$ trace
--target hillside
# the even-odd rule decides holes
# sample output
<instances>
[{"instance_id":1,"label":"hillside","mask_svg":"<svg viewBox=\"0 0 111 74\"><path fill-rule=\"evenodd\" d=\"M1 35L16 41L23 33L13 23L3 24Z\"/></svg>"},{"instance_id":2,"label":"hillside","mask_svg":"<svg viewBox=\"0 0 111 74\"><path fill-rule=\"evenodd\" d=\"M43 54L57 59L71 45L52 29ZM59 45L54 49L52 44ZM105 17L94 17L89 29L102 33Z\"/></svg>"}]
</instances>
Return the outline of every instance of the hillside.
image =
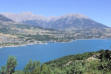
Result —
<instances>
[{"instance_id":1,"label":"hillside","mask_svg":"<svg viewBox=\"0 0 111 74\"><path fill-rule=\"evenodd\" d=\"M6 46L10 46L13 45L11 46L18 45L30 44L41 43L45 43L49 41L54 41L52 42L61 41L66 41L62 39L62 35L65 35L61 32L59 32L55 30L48 29L44 29L40 27L28 25L26 24L22 24L14 21L2 15L0 15L0 46L2 47ZM67 42L67 39L66 40Z\"/></svg>"},{"instance_id":2,"label":"hillside","mask_svg":"<svg viewBox=\"0 0 111 74\"><path fill-rule=\"evenodd\" d=\"M42 64L39 63L41 62L35 61L30 60L26 65L24 68L24 70L15 70L16 66L17 66L17 62L16 57L11 56L8 58L6 66L2 66L0 72L0 74L110 74L111 72L111 51L109 50L99 50L101 51L93 52L89 52L81 54L67 56L57 59L53 61L50 61L46 63Z\"/></svg>"},{"instance_id":3,"label":"hillside","mask_svg":"<svg viewBox=\"0 0 111 74\"><path fill-rule=\"evenodd\" d=\"M49 28L53 29L62 30L72 28L78 28L76 29L84 28L82 29L91 28L89 29L94 28L108 28L108 27L102 24L95 21L84 15L80 14L69 14L61 16L47 17L42 16L33 14L31 13L22 13L18 14L8 13L2 13L3 15L17 22L19 22L35 26L39 26L45 28Z\"/></svg>"},{"instance_id":4,"label":"hillside","mask_svg":"<svg viewBox=\"0 0 111 74\"><path fill-rule=\"evenodd\" d=\"M0 22L12 22L14 21L2 15L0 15Z\"/></svg>"},{"instance_id":5,"label":"hillside","mask_svg":"<svg viewBox=\"0 0 111 74\"><path fill-rule=\"evenodd\" d=\"M45 64L48 64L53 70L56 69L60 72L62 72L59 74L102 74L106 73L104 74L109 74L111 73L110 68L111 70L111 51L109 50L101 50L97 52L86 52L88 53L74 55L66 56L62 58L57 59L53 61L51 61Z\"/></svg>"},{"instance_id":6,"label":"hillside","mask_svg":"<svg viewBox=\"0 0 111 74\"><path fill-rule=\"evenodd\" d=\"M111 38L111 28L104 25L100 23L94 21L87 17L83 15L77 14L71 14L62 16L46 18L44 17L28 13L28 14L23 13L25 14L1 14L0 17L0 31L1 35L0 40L0 46L15 45L33 44L38 43L56 42L65 42L74 40L79 39L98 39L96 38L102 39L107 38ZM9 37L7 36L12 35L17 38Z\"/></svg>"}]
</instances>

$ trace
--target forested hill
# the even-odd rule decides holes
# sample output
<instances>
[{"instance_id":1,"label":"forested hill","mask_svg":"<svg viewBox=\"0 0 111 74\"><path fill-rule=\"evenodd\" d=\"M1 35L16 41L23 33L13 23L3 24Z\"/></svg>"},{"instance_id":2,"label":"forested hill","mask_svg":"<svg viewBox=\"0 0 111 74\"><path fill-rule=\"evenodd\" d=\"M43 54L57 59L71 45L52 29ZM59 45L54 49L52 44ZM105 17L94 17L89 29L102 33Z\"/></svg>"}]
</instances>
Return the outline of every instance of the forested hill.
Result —
<instances>
[{"instance_id":1,"label":"forested hill","mask_svg":"<svg viewBox=\"0 0 111 74\"><path fill-rule=\"evenodd\" d=\"M101 50L97 52L89 52L81 54L66 56L62 58L57 59L53 61L52 61L42 64L39 63L41 62L35 61L30 60L26 66L25 65L24 70L15 70L16 66L20 64L17 64L16 57L11 56L10 58L9 56L6 66L2 66L0 72L0 74L111 74L111 51L109 50Z\"/></svg>"},{"instance_id":2,"label":"forested hill","mask_svg":"<svg viewBox=\"0 0 111 74\"><path fill-rule=\"evenodd\" d=\"M46 64L50 66L50 67L58 70L58 72L62 72L59 74L111 74L111 51L109 50L101 50L97 52L89 52L81 54L67 56L57 59L53 61L51 61L47 63Z\"/></svg>"}]
</instances>

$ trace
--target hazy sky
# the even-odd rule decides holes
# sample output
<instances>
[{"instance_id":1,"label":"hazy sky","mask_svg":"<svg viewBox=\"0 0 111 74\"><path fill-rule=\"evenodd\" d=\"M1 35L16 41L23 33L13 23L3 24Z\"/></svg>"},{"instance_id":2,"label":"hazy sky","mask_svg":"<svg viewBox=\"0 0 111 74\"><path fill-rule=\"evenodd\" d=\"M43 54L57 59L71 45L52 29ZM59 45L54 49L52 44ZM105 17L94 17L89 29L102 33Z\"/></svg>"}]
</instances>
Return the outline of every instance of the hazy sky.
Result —
<instances>
[{"instance_id":1,"label":"hazy sky","mask_svg":"<svg viewBox=\"0 0 111 74\"><path fill-rule=\"evenodd\" d=\"M27 12L31 12L35 14L46 16L58 16L71 13L78 13L83 14L87 16L88 16L94 20L95 20L101 23L105 24L109 26L111 26L111 0L0 0L0 12L10 12L14 13Z\"/></svg>"}]
</instances>

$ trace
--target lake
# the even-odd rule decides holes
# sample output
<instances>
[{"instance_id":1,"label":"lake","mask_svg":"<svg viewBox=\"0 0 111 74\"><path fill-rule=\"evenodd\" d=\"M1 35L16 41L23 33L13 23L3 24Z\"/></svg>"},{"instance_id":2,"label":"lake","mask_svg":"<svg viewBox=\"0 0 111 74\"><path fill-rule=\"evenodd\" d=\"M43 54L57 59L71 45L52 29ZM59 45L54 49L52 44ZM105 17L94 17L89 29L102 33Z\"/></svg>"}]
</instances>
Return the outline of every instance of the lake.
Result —
<instances>
[{"instance_id":1,"label":"lake","mask_svg":"<svg viewBox=\"0 0 111 74\"><path fill-rule=\"evenodd\" d=\"M51 61L49 60L54 60L54 59L69 55L82 53L86 52L97 51L101 49L110 49L111 47L111 40L109 39L104 40L102 39L96 39L94 40L76 40L71 42L63 43L54 43L42 44L28 45L26 46L14 47L0 48L0 67L6 64L6 63L8 56L16 56L18 63L18 65L16 69L23 69L26 64L27 64L30 59L35 60L37 60L43 63L46 62Z\"/></svg>"}]
</instances>

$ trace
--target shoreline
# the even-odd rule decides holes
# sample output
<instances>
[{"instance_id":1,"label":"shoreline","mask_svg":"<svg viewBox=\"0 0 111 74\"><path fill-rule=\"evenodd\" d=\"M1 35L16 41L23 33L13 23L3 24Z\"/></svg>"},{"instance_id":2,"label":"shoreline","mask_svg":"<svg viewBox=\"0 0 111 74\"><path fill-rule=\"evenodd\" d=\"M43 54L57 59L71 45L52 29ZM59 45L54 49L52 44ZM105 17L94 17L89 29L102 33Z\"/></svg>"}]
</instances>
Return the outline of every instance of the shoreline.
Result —
<instances>
[{"instance_id":1,"label":"shoreline","mask_svg":"<svg viewBox=\"0 0 111 74\"><path fill-rule=\"evenodd\" d=\"M4 46L0 46L0 49L3 48L15 47L19 47L26 46L34 45L39 44L37 45L42 44L55 43L67 43L80 40L109 40L107 39L103 39L98 38L94 39L79 39L67 41L65 42L66 41L62 42L58 42L54 41L44 42L34 43L36 42L32 43L22 44L18 45L14 45Z\"/></svg>"},{"instance_id":2,"label":"shoreline","mask_svg":"<svg viewBox=\"0 0 111 74\"><path fill-rule=\"evenodd\" d=\"M32 45L39 44L48 44L46 43L28 43L30 44L26 44L14 45L4 46L0 46L0 48L4 48L15 47L19 47Z\"/></svg>"}]
</instances>

